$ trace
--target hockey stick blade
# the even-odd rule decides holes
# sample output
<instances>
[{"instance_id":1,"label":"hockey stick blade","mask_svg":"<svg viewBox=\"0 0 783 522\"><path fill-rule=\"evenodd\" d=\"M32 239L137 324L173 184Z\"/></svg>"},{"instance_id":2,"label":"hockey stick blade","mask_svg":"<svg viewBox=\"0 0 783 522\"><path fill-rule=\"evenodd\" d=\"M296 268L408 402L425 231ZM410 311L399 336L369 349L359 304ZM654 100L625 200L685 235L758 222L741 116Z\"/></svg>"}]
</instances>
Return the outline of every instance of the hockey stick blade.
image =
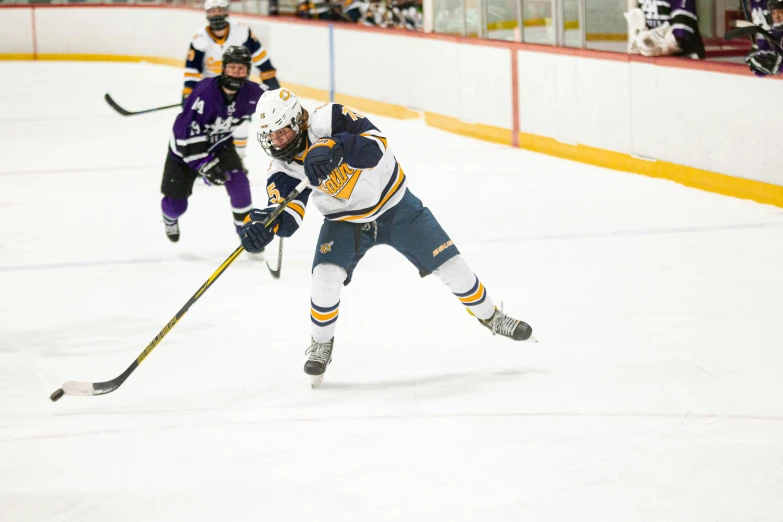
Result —
<instances>
[{"instance_id":1,"label":"hockey stick blade","mask_svg":"<svg viewBox=\"0 0 783 522\"><path fill-rule=\"evenodd\" d=\"M140 111L129 111L123 108L114 101L110 95L111 94L106 93L104 97L105 100L115 111L124 116L129 116L141 114L163 110L176 107L180 107L183 105L181 103L164 106Z\"/></svg>"},{"instance_id":2,"label":"hockey stick blade","mask_svg":"<svg viewBox=\"0 0 783 522\"><path fill-rule=\"evenodd\" d=\"M193 304L200 298L236 259L244 251L244 247L240 245L217 269L166 325L122 374L109 381L95 383L67 381L58 389L50 395L50 400L56 403L63 395L86 396L91 396L107 394L112 392L119 388L125 381L145 359L182 318ZM286 206L298 196L307 186L307 180L303 180L291 191L283 202L263 221L262 226L267 227L282 213Z\"/></svg>"},{"instance_id":3,"label":"hockey stick blade","mask_svg":"<svg viewBox=\"0 0 783 522\"><path fill-rule=\"evenodd\" d=\"M283 238L280 238L278 252L278 257L276 266L276 270L272 268L268 261L266 263L267 267L271 274L274 279L279 279L280 277L282 263L283 249Z\"/></svg>"},{"instance_id":4,"label":"hockey stick blade","mask_svg":"<svg viewBox=\"0 0 783 522\"><path fill-rule=\"evenodd\" d=\"M112 392L120 386L122 382L115 380L99 383L93 383L69 381L64 383L62 387L55 391L50 397L51 402L56 402L65 395L80 396L87 396L100 395Z\"/></svg>"}]
</instances>

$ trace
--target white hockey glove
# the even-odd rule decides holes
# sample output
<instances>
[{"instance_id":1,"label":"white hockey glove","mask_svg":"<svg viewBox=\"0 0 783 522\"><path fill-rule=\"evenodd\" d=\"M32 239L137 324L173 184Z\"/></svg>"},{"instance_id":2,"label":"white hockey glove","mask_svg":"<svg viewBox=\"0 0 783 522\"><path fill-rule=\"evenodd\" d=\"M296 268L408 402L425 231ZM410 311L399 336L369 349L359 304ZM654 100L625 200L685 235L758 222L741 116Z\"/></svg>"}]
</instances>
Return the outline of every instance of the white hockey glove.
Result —
<instances>
[{"instance_id":1,"label":"white hockey glove","mask_svg":"<svg viewBox=\"0 0 783 522\"><path fill-rule=\"evenodd\" d=\"M652 30L641 31L636 38L636 44L640 53L644 56L664 56L673 54L675 52L679 51L679 47L673 34L673 30L668 22L664 22L662 25Z\"/></svg>"},{"instance_id":2,"label":"white hockey glove","mask_svg":"<svg viewBox=\"0 0 783 522\"><path fill-rule=\"evenodd\" d=\"M636 8L622 14L627 19L629 36L628 39L628 54L639 54L639 50L636 41L637 36L641 31L646 29L646 20L643 12L640 8Z\"/></svg>"}]
</instances>

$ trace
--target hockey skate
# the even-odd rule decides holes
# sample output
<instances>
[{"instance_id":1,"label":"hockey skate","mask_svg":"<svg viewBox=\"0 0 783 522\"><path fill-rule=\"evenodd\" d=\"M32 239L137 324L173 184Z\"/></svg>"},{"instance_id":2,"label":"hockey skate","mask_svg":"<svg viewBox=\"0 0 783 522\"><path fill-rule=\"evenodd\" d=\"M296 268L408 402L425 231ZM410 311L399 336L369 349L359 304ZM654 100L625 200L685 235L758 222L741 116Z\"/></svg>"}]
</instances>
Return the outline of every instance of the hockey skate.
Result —
<instances>
[{"instance_id":1,"label":"hockey skate","mask_svg":"<svg viewBox=\"0 0 783 522\"><path fill-rule=\"evenodd\" d=\"M180 235L180 231L177 219L172 220L164 215L163 219L165 227L165 231L166 235L171 242L178 242Z\"/></svg>"},{"instance_id":2,"label":"hockey skate","mask_svg":"<svg viewBox=\"0 0 783 522\"><path fill-rule=\"evenodd\" d=\"M319 343L311 338L311 344L305 352L305 355L308 355L308 359L304 366L305 373L309 375L311 379L311 388L315 388L322 383L326 369L331 362L332 358L331 356L334 342L334 337L328 343Z\"/></svg>"},{"instance_id":3,"label":"hockey skate","mask_svg":"<svg viewBox=\"0 0 783 522\"><path fill-rule=\"evenodd\" d=\"M503 305L501 302L501 309L495 308L495 312L491 318L487 320L478 319L481 324L491 330L494 335L499 334L517 341L527 341L535 343L539 342L532 335L532 328L526 323L522 321L514 319L503 313Z\"/></svg>"}]
</instances>

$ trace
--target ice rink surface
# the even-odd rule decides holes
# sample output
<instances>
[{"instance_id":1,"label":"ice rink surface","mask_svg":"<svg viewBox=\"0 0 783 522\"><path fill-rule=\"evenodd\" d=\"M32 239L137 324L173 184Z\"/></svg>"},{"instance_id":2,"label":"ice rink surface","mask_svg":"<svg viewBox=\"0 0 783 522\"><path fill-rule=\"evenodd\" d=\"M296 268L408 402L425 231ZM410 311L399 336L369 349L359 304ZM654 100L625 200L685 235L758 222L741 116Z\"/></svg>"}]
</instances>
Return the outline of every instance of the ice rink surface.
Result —
<instances>
[{"instance_id":1,"label":"ice rink surface","mask_svg":"<svg viewBox=\"0 0 783 522\"><path fill-rule=\"evenodd\" d=\"M121 373L238 244L224 188L196 185L177 245L165 239L159 208L161 171L175 110L123 118L103 103L105 91L132 111L177 102L181 86L180 69L144 64L5 62L0 95L0 521L421 521L780 522L783 510L783 209L685 188L677 184L594 167L445 133L420 123L367 115L381 128L409 178L410 189L431 208L497 302L533 326L538 346L491 336L433 276L422 279L406 260L387 247L376 248L363 260L342 297L333 361L322 387L312 391L302 369L309 340L309 270L322 217L310 207L304 226L286 245L282 279L274 282L263 265L244 256L234 263L118 391L103 397L69 397L52 404L47 396L67 380L104 381ZM248 162L255 202L263 201L267 160L251 135Z\"/></svg>"}]
</instances>

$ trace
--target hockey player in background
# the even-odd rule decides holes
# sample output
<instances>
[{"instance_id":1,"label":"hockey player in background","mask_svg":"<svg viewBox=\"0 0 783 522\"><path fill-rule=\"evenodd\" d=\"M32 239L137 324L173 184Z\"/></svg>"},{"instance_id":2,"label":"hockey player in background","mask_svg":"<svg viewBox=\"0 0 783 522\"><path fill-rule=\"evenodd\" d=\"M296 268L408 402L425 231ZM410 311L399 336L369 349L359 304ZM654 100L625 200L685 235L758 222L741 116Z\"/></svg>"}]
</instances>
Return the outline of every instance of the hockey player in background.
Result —
<instances>
[{"instance_id":1,"label":"hockey player in background","mask_svg":"<svg viewBox=\"0 0 783 522\"><path fill-rule=\"evenodd\" d=\"M745 60L751 71L757 76L780 75L783 58L783 53L780 48L759 35L752 50L746 55ZM771 33L774 39L779 45L783 46L783 0L751 0L751 13L752 23L761 27Z\"/></svg>"},{"instance_id":2,"label":"hockey player in background","mask_svg":"<svg viewBox=\"0 0 783 522\"><path fill-rule=\"evenodd\" d=\"M680 56L697 59L703 59L705 55L704 47L698 24L695 0L639 0L639 7L624 14L629 25L629 52L633 54L641 54L645 56L663 56L667 55Z\"/></svg>"},{"instance_id":3,"label":"hockey player in background","mask_svg":"<svg viewBox=\"0 0 783 522\"><path fill-rule=\"evenodd\" d=\"M251 63L251 53L242 45L229 47L221 57L222 75L201 80L194 88L175 121L164 168L161 190L164 196L161 203L166 235L174 243L180 238L179 217L185 213L195 180L201 176L209 185L224 185L229 195L237 233L252 206L250 189L246 171L233 143L232 134L236 127L248 122L263 91L259 85L248 80Z\"/></svg>"},{"instance_id":4,"label":"hockey player in background","mask_svg":"<svg viewBox=\"0 0 783 522\"><path fill-rule=\"evenodd\" d=\"M524 322L514 319L495 306L487 291L433 215L407 187L407 178L380 130L367 117L339 104L326 104L315 110L311 117L290 90L265 91L258 104L258 141L272 158L267 189L272 207L252 210L240 232L243 246L250 252L260 251L276 236L290 237L301 225L309 198L325 217L316 247L312 270L311 319L311 339L304 370L312 379L313 386L319 385L331 360L342 287L350 282L355 268L367 251L376 245L388 244L408 259L424 277L431 273L441 280L455 296L482 325L497 334L519 341L532 340L532 328ZM266 229L262 223L278 204L303 180L308 180L308 186Z\"/></svg>"},{"instance_id":5,"label":"hockey player in background","mask_svg":"<svg viewBox=\"0 0 783 522\"><path fill-rule=\"evenodd\" d=\"M252 66L258 69L264 90L280 88L275 69L267 52L246 24L229 20L229 0L206 0L205 8L209 25L201 28L193 35L189 48L184 73L183 104L201 79L215 77L222 73L221 57L227 48L233 46L245 46L251 54ZM248 124L235 129L234 144L241 158L245 156L248 132Z\"/></svg>"}]
</instances>

